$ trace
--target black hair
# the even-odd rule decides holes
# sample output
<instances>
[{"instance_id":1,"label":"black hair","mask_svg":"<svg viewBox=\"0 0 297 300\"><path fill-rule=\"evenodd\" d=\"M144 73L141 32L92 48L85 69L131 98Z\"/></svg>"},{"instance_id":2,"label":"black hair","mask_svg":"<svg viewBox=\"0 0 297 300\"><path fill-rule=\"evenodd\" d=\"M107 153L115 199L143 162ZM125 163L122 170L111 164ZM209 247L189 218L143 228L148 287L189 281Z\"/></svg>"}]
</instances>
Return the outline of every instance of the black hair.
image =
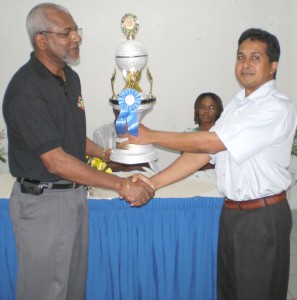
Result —
<instances>
[{"instance_id":1,"label":"black hair","mask_svg":"<svg viewBox=\"0 0 297 300\"><path fill-rule=\"evenodd\" d=\"M270 62L279 61L280 55L280 46L277 38L272 34L264 30L256 28L250 28L242 33L238 41L238 47L240 46L242 42L249 39L253 41L254 40L258 40L263 42L267 45L266 52Z\"/></svg>"},{"instance_id":2,"label":"black hair","mask_svg":"<svg viewBox=\"0 0 297 300\"><path fill-rule=\"evenodd\" d=\"M218 110L215 121L216 120L220 117L220 116L223 110L223 105L222 101L220 97L214 93L210 92L206 92L200 94L195 101L194 108L194 122L199 125L200 123L199 117L195 110L195 109L201 102L205 97L209 97L213 99L216 103Z\"/></svg>"}]
</instances>

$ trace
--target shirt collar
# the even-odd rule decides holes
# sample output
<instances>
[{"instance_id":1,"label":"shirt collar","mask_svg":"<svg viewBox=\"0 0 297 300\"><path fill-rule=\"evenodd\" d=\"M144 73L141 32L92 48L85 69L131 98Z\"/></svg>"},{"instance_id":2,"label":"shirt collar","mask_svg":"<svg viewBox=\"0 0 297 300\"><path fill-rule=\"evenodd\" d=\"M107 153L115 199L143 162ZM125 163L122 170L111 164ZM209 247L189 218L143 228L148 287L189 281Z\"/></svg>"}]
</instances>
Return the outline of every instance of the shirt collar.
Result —
<instances>
[{"instance_id":1,"label":"shirt collar","mask_svg":"<svg viewBox=\"0 0 297 300\"><path fill-rule=\"evenodd\" d=\"M41 76L46 77L53 77L56 79L61 80L61 78L55 74L53 73L42 64L37 58L34 51L32 53L31 51L30 59L31 57L30 61L35 69L39 72ZM68 68L69 68L65 63L64 70L65 74L69 73L68 72Z\"/></svg>"},{"instance_id":2,"label":"shirt collar","mask_svg":"<svg viewBox=\"0 0 297 300\"><path fill-rule=\"evenodd\" d=\"M236 98L241 102L239 103L243 103L248 100L253 101L260 97L264 97L265 96L272 90L276 88L276 84L274 79L265 83L256 90L251 94L247 97L245 97L245 89L242 89L236 96Z\"/></svg>"}]
</instances>

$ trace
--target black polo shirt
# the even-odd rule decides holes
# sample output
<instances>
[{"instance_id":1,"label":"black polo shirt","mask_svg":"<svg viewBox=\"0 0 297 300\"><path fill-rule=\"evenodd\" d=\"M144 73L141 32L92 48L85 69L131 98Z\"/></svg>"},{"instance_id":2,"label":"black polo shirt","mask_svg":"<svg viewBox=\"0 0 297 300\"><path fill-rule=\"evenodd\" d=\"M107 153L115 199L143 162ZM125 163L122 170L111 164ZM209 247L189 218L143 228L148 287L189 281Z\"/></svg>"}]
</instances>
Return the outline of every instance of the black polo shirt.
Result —
<instances>
[{"instance_id":1,"label":"black polo shirt","mask_svg":"<svg viewBox=\"0 0 297 300\"><path fill-rule=\"evenodd\" d=\"M18 70L11 80L8 86L4 97L3 106L3 114L7 125L8 147L8 155L10 171L13 176L27 178L44 181L55 181L62 178L48 172L40 159L40 155L49 151L55 148L60 147L69 154L74 156L82 161L85 161L86 145L86 126L85 113L83 107L79 103L82 99L80 81L78 75L67 64L64 68L64 72L67 80L65 84L61 78L53 74L42 64L37 60L33 51L29 61L22 67Z\"/></svg>"}]
</instances>

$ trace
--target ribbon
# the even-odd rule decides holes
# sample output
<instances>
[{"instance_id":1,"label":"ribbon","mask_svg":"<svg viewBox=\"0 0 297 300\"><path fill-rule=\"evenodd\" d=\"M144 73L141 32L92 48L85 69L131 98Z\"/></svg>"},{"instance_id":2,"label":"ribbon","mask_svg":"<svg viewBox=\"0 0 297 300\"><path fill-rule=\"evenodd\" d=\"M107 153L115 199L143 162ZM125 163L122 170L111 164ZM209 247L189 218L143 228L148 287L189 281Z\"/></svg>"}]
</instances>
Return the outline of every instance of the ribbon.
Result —
<instances>
[{"instance_id":1,"label":"ribbon","mask_svg":"<svg viewBox=\"0 0 297 300\"><path fill-rule=\"evenodd\" d=\"M120 113L116 121L116 130L118 134L125 134L126 130L126 123L127 125L128 131L131 135L138 136L138 117L136 111L139 106L141 102L141 96L135 89L129 88L124 90L119 94L118 98L118 102L121 108Z\"/></svg>"},{"instance_id":2,"label":"ribbon","mask_svg":"<svg viewBox=\"0 0 297 300\"><path fill-rule=\"evenodd\" d=\"M92 157L86 156L87 162L87 164L91 166L91 167L103 172L110 173L111 175L112 171L108 166L106 162L101 159L97 157Z\"/></svg>"}]
</instances>

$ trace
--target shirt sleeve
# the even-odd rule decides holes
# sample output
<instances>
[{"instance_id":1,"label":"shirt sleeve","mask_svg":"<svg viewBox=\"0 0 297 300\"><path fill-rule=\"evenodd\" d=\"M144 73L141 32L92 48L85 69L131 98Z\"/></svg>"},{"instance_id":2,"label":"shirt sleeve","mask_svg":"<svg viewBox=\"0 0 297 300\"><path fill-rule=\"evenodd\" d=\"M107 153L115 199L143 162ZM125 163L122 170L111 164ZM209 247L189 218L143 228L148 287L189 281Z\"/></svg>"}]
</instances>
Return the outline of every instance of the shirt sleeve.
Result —
<instances>
[{"instance_id":1,"label":"shirt sleeve","mask_svg":"<svg viewBox=\"0 0 297 300\"><path fill-rule=\"evenodd\" d=\"M20 95L12 100L8 108L9 113L12 117L10 118L14 123L10 125L18 132L26 145L34 154L38 156L55 148L61 146L61 139L58 131L53 123L46 104L43 99L35 96L28 96Z\"/></svg>"},{"instance_id":2,"label":"shirt sleeve","mask_svg":"<svg viewBox=\"0 0 297 300\"><path fill-rule=\"evenodd\" d=\"M238 164L254 156L266 148L274 144L277 144L285 140L294 127L295 114L292 105L289 101L275 101L272 103L268 102L268 104L263 106L259 106L259 109L254 109L251 112L247 111L242 115L239 113L237 117L232 118L232 123L226 123L214 129L217 134L233 157Z\"/></svg>"}]
</instances>

